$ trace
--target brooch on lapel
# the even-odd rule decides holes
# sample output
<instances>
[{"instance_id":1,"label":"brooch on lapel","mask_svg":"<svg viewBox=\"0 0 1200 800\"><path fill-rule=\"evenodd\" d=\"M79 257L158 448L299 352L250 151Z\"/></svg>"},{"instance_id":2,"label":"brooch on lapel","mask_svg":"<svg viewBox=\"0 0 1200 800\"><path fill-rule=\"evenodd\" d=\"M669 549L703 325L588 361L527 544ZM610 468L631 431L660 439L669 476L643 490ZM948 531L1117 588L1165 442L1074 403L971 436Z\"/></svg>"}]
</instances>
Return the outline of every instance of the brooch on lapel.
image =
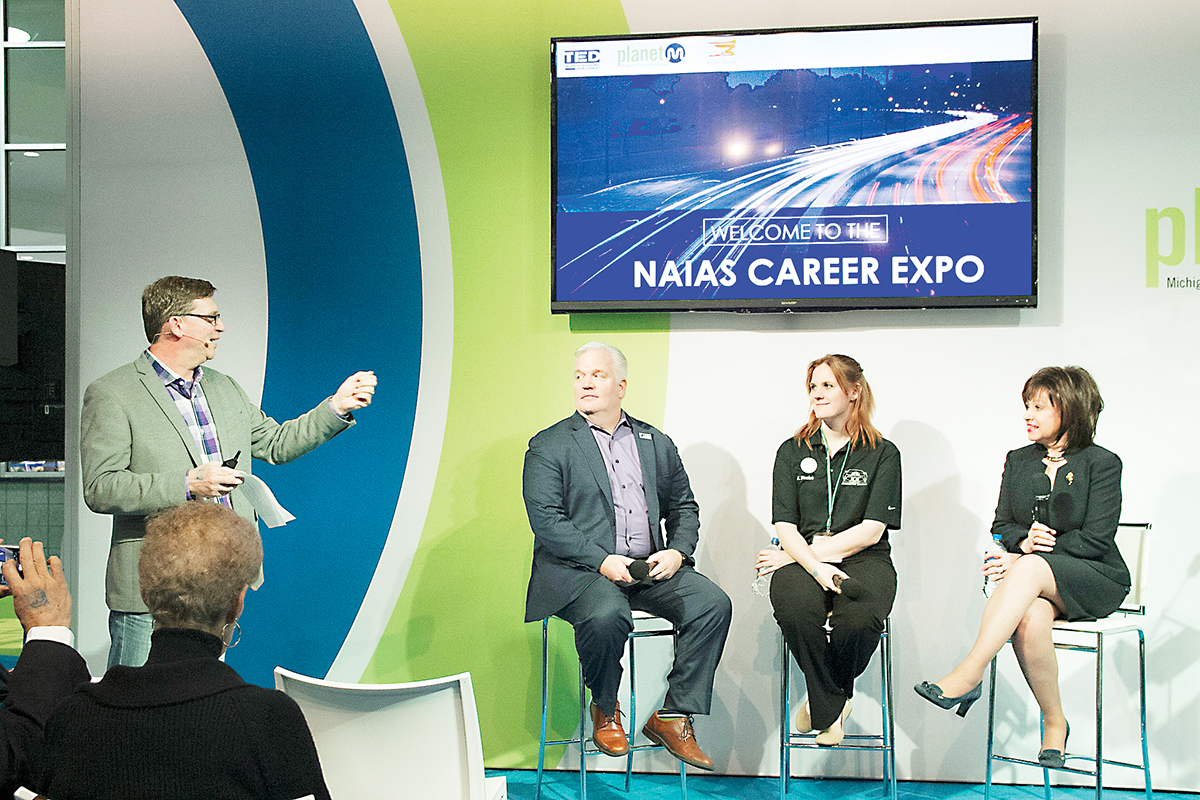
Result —
<instances>
[{"instance_id":1,"label":"brooch on lapel","mask_svg":"<svg viewBox=\"0 0 1200 800\"><path fill-rule=\"evenodd\" d=\"M1073 472L1068 472L1067 476L1068 483L1069 485L1073 485Z\"/></svg>"}]
</instances>

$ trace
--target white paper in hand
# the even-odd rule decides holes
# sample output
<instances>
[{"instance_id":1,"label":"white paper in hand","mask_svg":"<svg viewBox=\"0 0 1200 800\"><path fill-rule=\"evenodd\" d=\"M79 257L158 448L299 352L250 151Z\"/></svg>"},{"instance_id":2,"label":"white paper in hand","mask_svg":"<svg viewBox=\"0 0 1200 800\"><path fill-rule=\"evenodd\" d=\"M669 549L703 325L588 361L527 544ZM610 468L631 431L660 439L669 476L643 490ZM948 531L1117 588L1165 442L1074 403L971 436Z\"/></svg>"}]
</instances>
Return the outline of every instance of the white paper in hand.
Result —
<instances>
[{"instance_id":1,"label":"white paper in hand","mask_svg":"<svg viewBox=\"0 0 1200 800\"><path fill-rule=\"evenodd\" d=\"M243 474L244 481L240 487L244 495L252 504L259 517L268 528L273 528L281 526L295 519L293 515L281 506L265 482L253 474Z\"/></svg>"}]
</instances>

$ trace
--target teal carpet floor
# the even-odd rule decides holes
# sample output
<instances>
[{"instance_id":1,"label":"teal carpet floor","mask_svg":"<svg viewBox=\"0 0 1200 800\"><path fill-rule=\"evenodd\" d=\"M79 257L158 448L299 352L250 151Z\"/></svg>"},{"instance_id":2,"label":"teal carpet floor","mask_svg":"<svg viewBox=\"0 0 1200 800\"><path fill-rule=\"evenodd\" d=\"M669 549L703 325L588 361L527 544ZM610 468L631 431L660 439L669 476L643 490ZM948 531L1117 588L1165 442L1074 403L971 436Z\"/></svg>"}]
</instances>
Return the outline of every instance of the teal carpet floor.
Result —
<instances>
[{"instance_id":1,"label":"teal carpet floor","mask_svg":"<svg viewBox=\"0 0 1200 800\"><path fill-rule=\"evenodd\" d=\"M624 791L624 773L589 772L587 778L587 800L673 800L680 797L679 775L653 774L634 774L629 794ZM758 778L714 776L689 773L687 784L689 800L779 800L779 780L773 777ZM881 782L796 778L789 783L788 800L887 800ZM984 788L981 784L931 783L900 781L898 785L898 800L984 800ZM577 772L547 771L543 777L542 800L577 800L579 796L579 778ZM488 770L488 775L504 775L506 779L509 800L535 800L537 774L535 770ZM991 800L1044 800L1043 788L1039 786L993 786ZM1094 789L1054 787L1053 800L1094 800ZM1105 790L1104 800L1145 800L1144 792ZM1190 793L1156 792L1155 796L1163 800L1192 800L1200 795Z\"/></svg>"}]
</instances>

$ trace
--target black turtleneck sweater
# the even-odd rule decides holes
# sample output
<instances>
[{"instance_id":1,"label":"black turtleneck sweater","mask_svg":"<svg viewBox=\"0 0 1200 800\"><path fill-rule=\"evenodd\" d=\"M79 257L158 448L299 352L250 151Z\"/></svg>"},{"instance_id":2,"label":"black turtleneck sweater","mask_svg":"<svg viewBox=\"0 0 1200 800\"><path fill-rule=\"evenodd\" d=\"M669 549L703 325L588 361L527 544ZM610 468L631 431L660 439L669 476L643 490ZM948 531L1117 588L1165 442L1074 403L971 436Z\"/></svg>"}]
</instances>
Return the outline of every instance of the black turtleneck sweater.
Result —
<instances>
[{"instance_id":1,"label":"black turtleneck sweater","mask_svg":"<svg viewBox=\"0 0 1200 800\"><path fill-rule=\"evenodd\" d=\"M276 798L287 800L313 795L320 800L329 798L311 734L297 704L283 693L245 683L231 667L218 660L222 648L218 637L196 630L160 629L153 634L150 656L144 667L112 667L98 684L84 686L58 708L47 724L38 791L57 800L77 798L239 798Z\"/></svg>"}]
</instances>

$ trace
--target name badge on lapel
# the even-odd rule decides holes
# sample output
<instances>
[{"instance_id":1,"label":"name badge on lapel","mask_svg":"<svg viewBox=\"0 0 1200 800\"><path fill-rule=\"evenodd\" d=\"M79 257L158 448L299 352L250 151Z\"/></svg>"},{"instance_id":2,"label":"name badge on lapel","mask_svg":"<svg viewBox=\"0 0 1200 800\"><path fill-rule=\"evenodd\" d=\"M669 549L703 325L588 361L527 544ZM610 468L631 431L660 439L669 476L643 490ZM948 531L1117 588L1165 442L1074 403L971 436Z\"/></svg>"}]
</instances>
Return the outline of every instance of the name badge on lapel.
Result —
<instances>
[{"instance_id":1,"label":"name badge on lapel","mask_svg":"<svg viewBox=\"0 0 1200 800\"><path fill-rule=\"evenodd\" d=\"M643 439L652 440L652 435L648 433L643 432L639 432L639 437Z\"/></svg>"}]
</instances>

